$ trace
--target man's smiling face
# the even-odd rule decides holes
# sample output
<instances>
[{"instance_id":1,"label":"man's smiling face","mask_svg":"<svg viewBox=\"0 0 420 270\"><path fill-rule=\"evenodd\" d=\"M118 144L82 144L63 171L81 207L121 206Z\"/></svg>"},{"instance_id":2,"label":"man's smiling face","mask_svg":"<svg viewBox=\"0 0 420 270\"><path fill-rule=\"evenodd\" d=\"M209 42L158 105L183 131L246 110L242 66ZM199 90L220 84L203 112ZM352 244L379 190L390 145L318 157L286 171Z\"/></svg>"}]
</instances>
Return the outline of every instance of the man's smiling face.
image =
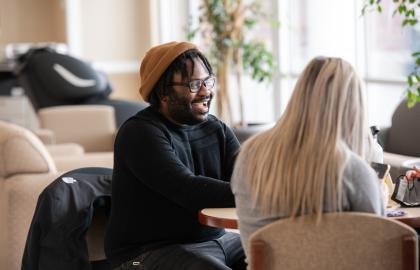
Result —
<instances>
[{"instance_id":1,"label":"man's smiling face","mask_svg":"<svg viewBox=\"0 0 420 270\"><path fill-rule=\"evenodd\" d=\"M178 85L170 86L174 88L162 101L162 113L171 121L180 125L194 125L206 121L208 116L211 101L213 97L213 91L207 88L203 82L200 87L195 93L191 92L189 86ZM173 83L183 83L187 84L191 81L196 80L206 80L210 75L204 64L199 58L194 58L194 70L192 70L192 64L191 60L187 60L187 67L191 78L182 79L181 73L175 73L173 77Z\"/></svg>"}]
</instances>

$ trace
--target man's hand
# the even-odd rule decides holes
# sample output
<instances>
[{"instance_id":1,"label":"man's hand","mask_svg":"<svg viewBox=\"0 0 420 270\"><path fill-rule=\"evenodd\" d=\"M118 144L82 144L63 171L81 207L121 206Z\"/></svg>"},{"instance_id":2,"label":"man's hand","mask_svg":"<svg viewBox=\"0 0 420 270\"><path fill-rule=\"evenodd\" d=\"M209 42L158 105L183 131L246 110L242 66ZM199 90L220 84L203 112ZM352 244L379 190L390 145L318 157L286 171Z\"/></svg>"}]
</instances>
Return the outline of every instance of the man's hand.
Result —
<instances>
[{"instance_id":1,"label":"man's hand","mask_svg":"<svg viewBox=\"0 0 420 270\"><path fill-rule=\"evenodd\" d=\"M411 170L407 171L405 176L407 180L414 180L416 178L420 178L420 168L418 168L415 166L414 165L413 170Z\"/></svg>"}]
</instances>

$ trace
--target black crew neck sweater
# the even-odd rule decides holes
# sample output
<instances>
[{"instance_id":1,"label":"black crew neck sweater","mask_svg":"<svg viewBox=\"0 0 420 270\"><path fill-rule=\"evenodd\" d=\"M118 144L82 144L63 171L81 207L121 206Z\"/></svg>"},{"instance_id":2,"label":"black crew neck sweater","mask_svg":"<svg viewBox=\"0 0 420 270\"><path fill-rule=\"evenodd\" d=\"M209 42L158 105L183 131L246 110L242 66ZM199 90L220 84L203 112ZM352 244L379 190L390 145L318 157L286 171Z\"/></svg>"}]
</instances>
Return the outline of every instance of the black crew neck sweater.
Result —
<instances>
[{"instance_id":1,"label":"black crew neck sweater","mask_svg":"<svg viewBox=\"0 0 420 270\"><path fill-rule=\"evenodd\" d=\"M148 107L126 121L120 128L116 137L114 148L114 166L112 186L112 200L111 213L105 239L105 252L113 268L137 256L143 252L176 243L184 243L205 241L217 238L224 234L224 230L205 226L198 223L198 211L203 208L214 207L234 207L234 199L229 183L235 158L239 150L239 143L232 131L222 122L210 114L206 122L190 126L179 126L170 122L153 107Z\"/></svg>"}]
</instances>

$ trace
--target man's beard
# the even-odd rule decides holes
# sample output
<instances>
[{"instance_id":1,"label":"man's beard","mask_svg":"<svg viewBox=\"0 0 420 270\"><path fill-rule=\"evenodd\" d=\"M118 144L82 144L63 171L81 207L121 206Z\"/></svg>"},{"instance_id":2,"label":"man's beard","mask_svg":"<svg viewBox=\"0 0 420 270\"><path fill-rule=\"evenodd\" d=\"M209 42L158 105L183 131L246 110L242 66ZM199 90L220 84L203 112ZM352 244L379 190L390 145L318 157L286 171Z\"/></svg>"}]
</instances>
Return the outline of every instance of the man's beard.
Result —
<instances>
[{"instance_id":1,"label":"man's beard","mask_svg":"<svg viewBox=\"0 0 420 270\"><path fill-rule=\"evenodd\" d=\"M208 113L213 95L197 97L195 99L191 100L186 96L177 93L174 91L168 94L169 102L168 111L171 118L178 123L188 125L194 125L206 121L208 116ZM206 102L207 112L205 113L201 113L194 111L192 103L202 102Z\"/></svg>"}]
</instances>

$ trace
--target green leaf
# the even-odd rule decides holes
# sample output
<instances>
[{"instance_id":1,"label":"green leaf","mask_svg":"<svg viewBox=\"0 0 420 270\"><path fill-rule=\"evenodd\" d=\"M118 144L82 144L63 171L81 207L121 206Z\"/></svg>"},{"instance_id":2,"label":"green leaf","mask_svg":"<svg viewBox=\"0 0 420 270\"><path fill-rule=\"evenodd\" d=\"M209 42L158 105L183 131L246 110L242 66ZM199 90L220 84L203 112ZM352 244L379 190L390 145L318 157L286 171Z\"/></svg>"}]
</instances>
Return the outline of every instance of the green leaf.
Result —
<instances>
[{"instance_id":1,"label":"green leaf","mask_svg":"<svg viewBox=\"0 0 420 270\"><path fill-rule=\"evenodd\" d=\"M407 94L408 99L413 100L411 99L415 98L415 95L410 89L409 91L408 89Z\"/></svg>"},{"instance_id":2,"label":"green leaf","mask_svg":"<svg viewBox=\"0 0 420 270\"><path fill-rule=\"evenodd\" d=\"M189 31L187 31L187 40L191 41L196 35L199 30L199 28L195 28L197 29L193 29Z\"/></svg>"},{"instance_id":3,"label":"green leaf","mask_svg":"<svg viewBox=\"0 0 420 270\"><path fill-rule=\"evenodd\" d=\"M402 5L401 4L398 8L398 11L401 15L403 12L404 6Z\"/></svg>"},{"instance_id":4,"label":"green leaf","mask_svg":"<svg viewBox=\"0 0 420 270\"><path fill-rule=\"evenodd\" d=\"M418 52L416 52L412 53L412 55L413 57L420 56L420 51Z\"/></svg>"},{"instance_id":5,"label":"green leaf","mask_svg":"<svg viewBox=\"0 0 420 270\"><path fill-rule=\"evenodd\" d=\"M408 18L411 16L411 10L409 10L405 12L405 17Z\"/></svg>"},{"instance_id":6,"label":"green leaf","mask_svg":"<svg viewBox=\"0 0 420 270\"><path fill-rule=\"evenodd\" d=\"M409 12L406 13L408 14L414 18L415 18L415 11L416 10L413 9L409 10Z\"/></svg>"},{"instance_id":7,"label":"green leaf","mask_svg":"<svg viewBox=\"0 0 420 270\"><path fill-rule=\"evenodd\" d=\"M403 27L407 25L408 24L411 26L413 26L417 24L418 23L418 19L406 19L408 18L404 19L402 25Z\"/></svg>"},{"instance_id":8,"label":"green leaf","mask_svg":"<svg viewBox=\"0 0 420 270\"><path fill-rule=\"evenodd\" d=\"M252 18L246 18L244 22L247 27L252 27L257 23L256 19Z\"/></svg>"},{"instance_id":9,"label":"green leaf","mask_svg":"<svg viewBox=\"0 0 420 270\"><path fill-rule=\"evenodd\" d=\"M415 104L417 102L414 100L409 99L407 102L407 103L408 108L412 108Z\"/></svg>"},{"instance_id":10,"label":"green leaf","mask_svg":"<svg viewBox=\"0 0 420 270\"><path fill-rule=\"evenodd\" d=\"M413 86L413 79L411 75L410 74L407 78L407 82L410 87Z\"/></svg>"},{"instance_id":11,"label":"green leaf","mask_svg":"<svg viewBox=\"0 0 420 270\"><path fill-rule=\"evenodd\" d=\"M382 12L382 8L379 4L377 7L377 10L380 14Z\"/></svg>"}]
</instances>

